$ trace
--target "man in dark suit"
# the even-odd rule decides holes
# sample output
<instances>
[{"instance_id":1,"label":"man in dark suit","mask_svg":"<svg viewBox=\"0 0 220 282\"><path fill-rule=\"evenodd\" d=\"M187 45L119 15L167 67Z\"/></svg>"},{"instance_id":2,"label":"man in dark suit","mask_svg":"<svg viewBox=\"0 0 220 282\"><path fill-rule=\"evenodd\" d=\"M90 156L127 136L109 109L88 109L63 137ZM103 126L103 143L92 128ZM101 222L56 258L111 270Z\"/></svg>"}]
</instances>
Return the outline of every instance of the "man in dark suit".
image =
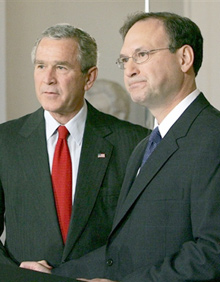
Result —
<instances>
[{"instance_id":1,"label":"man in dark suit","mask_svg":"<svg viewBox=\"0 0 220 282\"><path fill-rule=\"evenodd\" d=\"M106 246L92 252L77 260L64 263L60 267L53 269L51 273L73 277L86 277L81 281L88 281L93 278L102 277L90 281L100 282L112 281L135 282L158 281L162 282L189 281L219 281L220 275L220 112L211 105L197 88L195 79L202 62L203 39L199 29L195 23L188 19L171 13L138 13L128 18L121 30L124 40L123 45L118 63L120 68L124 70L125 85L133 100L149 108L156 120L156 127L151 136L147 138L137 146L129 160L112 228ZM146 149L151 142L155 150L151 153ZM47 272L51 271L39 265L39 270ZM145 152L149 154L145 163Z\"/></svg>"},{"instance_id":2,"label":"man in dark suit","mask_svg":"<svg viewBox=\"0 0 220 282\"><path fill-rule=\"evenodd\" d=\"M147 129L116 118L100 112L84 100L84 92L92 87L97 75L97 48L95 40L85 32L69 25L57 25L47 29L37 41L32 54L36 92L42 107L33 113L12 121L0 125L0 235L6 223L6 242L4 246L0 242L0 263L20 265L24 261L46 259L51 266L55 267L67 260L79 257L105 244L108 235L111 229L114 214L128 159L135 146L150 133ZM69 132L68 143L72 160L72 215L66 240L62 239L55 203L51 177L54 151L58 136L57 129L61 125L65 125Z\"/></svg>"}]
</instances>

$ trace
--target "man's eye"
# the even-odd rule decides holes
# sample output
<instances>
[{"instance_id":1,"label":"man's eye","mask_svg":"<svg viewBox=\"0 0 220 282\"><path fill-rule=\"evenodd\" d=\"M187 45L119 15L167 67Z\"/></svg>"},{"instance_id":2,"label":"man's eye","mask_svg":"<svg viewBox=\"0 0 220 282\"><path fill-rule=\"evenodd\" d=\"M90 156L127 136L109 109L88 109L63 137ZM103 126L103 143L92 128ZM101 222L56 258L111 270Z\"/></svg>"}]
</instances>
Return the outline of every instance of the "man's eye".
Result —
<instances>
[{"instance_id":1,"label":"man's eye","mask_svg":"<svg viewBox=\"0 0 220 282\"><path fill-rule=\"evenodd\" d=\"M60 70L64 70L67 69L63 66L58 66L56 67Z\"/></svg>"},{"instance_id":2,"label":"man's eye","mask_svg":"<svg viewBox=\"0 0 220 282\"><path fill-rule=\"evenodd\" d=\"M122 64L123 62L123 64L128 62L129 58L130 57L121 57L120 60Z\"/></svg>"},{"instance_id":3,"label":"man's eye","mask_svg":"<svg viewBox=\"0 0 220 282\"><path fill-rule=\"evenodd\" d=\"M35 68L39 69L43 69L44 67L45 66L40 64L35 66L37 67Z\"/></svg>"},{"instance_id":4,"label":"man's eye","mask_svg":"<svg viewBox=\"0 0 220 282\"><path fill-rule=\"evenodd\" d=\"M137 57L139 58L143 58L148 56L148 51L141 51L137 53Z\"/></svg>"}]
</instances>

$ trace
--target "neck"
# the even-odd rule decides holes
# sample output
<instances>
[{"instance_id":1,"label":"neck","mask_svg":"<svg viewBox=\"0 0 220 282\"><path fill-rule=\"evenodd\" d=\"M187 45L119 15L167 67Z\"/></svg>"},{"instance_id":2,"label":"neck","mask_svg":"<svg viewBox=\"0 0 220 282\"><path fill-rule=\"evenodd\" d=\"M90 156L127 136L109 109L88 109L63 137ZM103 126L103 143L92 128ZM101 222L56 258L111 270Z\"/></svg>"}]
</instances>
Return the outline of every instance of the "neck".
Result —
<instances>
[{"instance_id":1,"label":"neck","mask_svg":"<svg viewBox=\"0 0 220 282\"><path fill-rule=\"evenodd\" d=\"M169 98L171 99L166 99L166 101L163 101L161 104L151 108L149 108L149 110L151 113L156 119L159 125L167 115L183 100L191 93L196 89L196 84L194 83L187 89L182 89L179 93L174 95Z\"/></svg>"},{"instance_id":2,"label":"neck","mask_svg":"<svg viewBox=\"0 0 220 282\"><path fill-rule=\"evenodd\" d=\"M76 116L79 111L79 110L68 114L66 112L65 114L59 113L50 112L51 115L59 124L64 125L69 122L72 118Z\"/></svg>"}]
</instances>

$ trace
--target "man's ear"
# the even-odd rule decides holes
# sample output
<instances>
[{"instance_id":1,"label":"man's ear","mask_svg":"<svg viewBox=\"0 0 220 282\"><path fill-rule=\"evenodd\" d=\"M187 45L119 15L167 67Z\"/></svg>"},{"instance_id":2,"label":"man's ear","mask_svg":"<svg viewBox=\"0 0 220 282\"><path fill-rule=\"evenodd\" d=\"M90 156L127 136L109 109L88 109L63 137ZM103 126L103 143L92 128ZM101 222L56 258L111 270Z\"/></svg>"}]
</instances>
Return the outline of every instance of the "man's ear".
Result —
<instances>
[{"instance_id":1,"label":"man's ear","mask_svg":"<svg viewBox=\"0 0 220 282\"><path fill-rule=\"evenodd\" d=\"M90 68L87 73L86 76L86 83L84 87L84 90L87 91L92 87L97 77L98 73L98 69L95 65L94 67Z\"/></svg>"},{"instance_id":2,"label":"man's ear","mask_svg":"<svg viewBox=\"0 0 220 282\"><path fill-rule=\"evenodd\" d=\"M188 72L192 67L193 70L194 56L194 52L191 46L189 45L183 45L178 51L180 55L181 65L181 69L184 73Z\"/></svg>"}]
</instances>

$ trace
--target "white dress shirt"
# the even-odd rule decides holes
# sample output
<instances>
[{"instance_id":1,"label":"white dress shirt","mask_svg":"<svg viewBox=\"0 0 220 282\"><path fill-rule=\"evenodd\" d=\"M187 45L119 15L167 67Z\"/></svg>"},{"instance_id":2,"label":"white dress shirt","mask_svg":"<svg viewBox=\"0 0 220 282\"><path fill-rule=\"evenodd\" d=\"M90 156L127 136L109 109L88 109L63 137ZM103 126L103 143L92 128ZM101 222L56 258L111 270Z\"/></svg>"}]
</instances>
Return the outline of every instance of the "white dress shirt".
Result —
<instances>
[{"instance_id":1,"label":"white dress shirt","mask_svg":"<svg viewBox=\"0 0 220 282\"><path fill-rule=\"evenodd\" d=\"M200 93L200 91L201 90L197 89L191 93L178 104L164 119L161 123L162 124L158 124L157 120L155 119L154 123L154 127L155 129L158 125L158 128L162 139L164 137L172 126L178 119L189 106L196 98ZM137 172L137 176L138 175L140 171L140 167Z\"/></svg>"},{"instance_id":2,"label":"white dress shirt","mask_svg":"<svg viewBox=\"0 0 220 282\"><path fill-rule=\"evenodd\" d=\"M200 93L200 91L201 90L197 89L188 95L165 117L161 123L161 124L158 125L157 121L155 118L154 128L158 126L162 139L163 138L172 126L178 119L189 106L197 97Z\"/></svg>"},{"instance_id":3,"label":"white dress shirt","mask_svg":"<svg viewBox=\"0 0 220 282\"><path fill-rule=\"evenodd\" d=\"M85 101L82 109L67 123L65 125L68 130L70 134L67 140L71 157L72 163L72 201L74 201L74 198L77 178L79 163L82 145L86 119L87 115L87 106ZM53 159L55 148L58 138L58 134L57 129L60 125L51 115L48 111L44 111L44 115L46 123L46 131L47 147L49 159L50 170L52 173L52 167Z\"/></svg>"}]
</instances>

